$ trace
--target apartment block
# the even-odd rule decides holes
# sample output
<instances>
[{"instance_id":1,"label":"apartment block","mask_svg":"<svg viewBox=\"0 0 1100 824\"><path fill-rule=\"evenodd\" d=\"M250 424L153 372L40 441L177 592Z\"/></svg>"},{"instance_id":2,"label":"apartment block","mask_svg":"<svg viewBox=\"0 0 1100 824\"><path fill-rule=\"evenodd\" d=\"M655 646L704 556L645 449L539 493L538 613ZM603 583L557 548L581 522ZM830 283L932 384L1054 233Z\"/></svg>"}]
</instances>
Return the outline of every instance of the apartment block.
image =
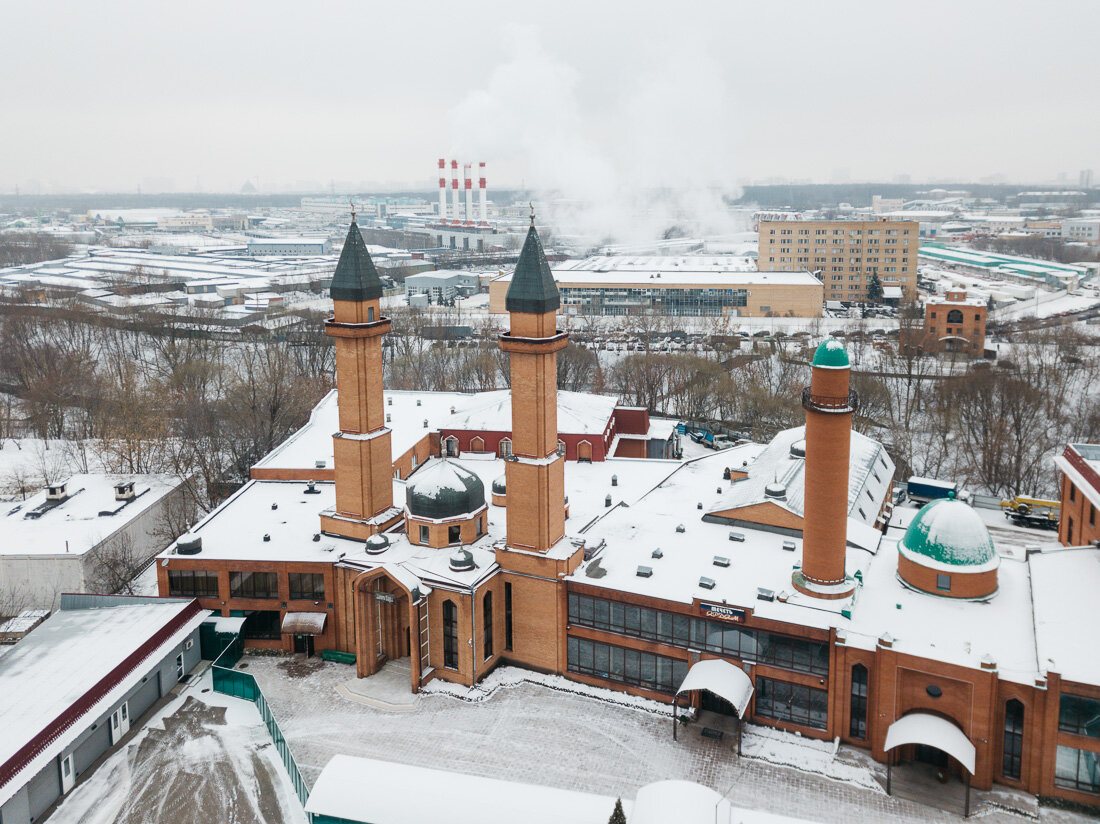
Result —
<instances>
[{"instance_id":1,"label":"apartment block","mask_svg":"<svg viewBox=\"0 0 1100 824\"><path fill-rule=\"evenodd\" d=\"M919 223L915 221L875 220L846 221L762 221L759 226L758 270L776 272L816 272L824 285L825 300L866 301L873 276L877 275L882 286L884 300L913 301L916 296Z\"/></svg>"}]
</instances>

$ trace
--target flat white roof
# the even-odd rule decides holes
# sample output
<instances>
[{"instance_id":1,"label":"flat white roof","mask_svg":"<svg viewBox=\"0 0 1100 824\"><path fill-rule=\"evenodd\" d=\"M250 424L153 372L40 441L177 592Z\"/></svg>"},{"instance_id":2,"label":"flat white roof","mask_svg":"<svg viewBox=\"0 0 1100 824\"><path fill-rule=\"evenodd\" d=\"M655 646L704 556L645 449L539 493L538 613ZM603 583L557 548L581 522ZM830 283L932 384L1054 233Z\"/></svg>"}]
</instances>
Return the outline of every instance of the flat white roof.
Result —
<instances>
[{"instance_id":1,"label":"flat white roof","mask_svg":"<svg viewBox=\"0 0 1100 824\"><path fill-rule=\"evenodd\" d=\"M338 754L324 767L311 792L305 807L307 812L368 824L420 824L426 821L447 821L453 824L512 824L519 818L527 824L606 824L615 807L616 798L538 785L521 783ZM369 776L370 792L363 792L363 778Z\"/></svg>"},{"instance_id":2,"label":"flat white roof","mask_svg":"<svg viewBox=\"0 0 1100 824\"><path fill-rule=\"evenodd\" d=\"M672 268L636 269L552 269L554 277L560 288L581 287L593 284L608 284L613 286L642 284L651 288L697 286L709 288L735 288L757 285L795 285L823 287L822 282L808 272L759 272L754 267L750 269L676 269ZM505 274L495 280L510 282L512 274Z\"/></svg>"},{"instance_id":3,"label":"flat white roof","mask_svg":"<svg viewBox=\"0 0 1100 824\"><path fill-rule=\"evenodd\" d=\"M1100 656L1095 655L1095 599L1100 587L1100 548L1050 549L1028 557L1034 603L1036 645L1039 670L1058 672L1064 680L1100 685Z\"/></svg>"},{"instance_id":4,"label":"flat white roof","mask_svg":"<svg viewBox=\"0 0 1100 824\"><path fill-rule=\"evenodd\" d=\"M19 699L0 702L0 764L4 764L126 659L189 606L191 599L85 609L60 610L31 632L0 659L0 694ZM202 610L156 649L145 661L83 715L89 722L101 715L145 674L153 663L198 627L209 613ZM9 782L0 788L0 805L7 801L17 790L84 731L84 726L76 723L65 730Z\"/></svg>"},{"instance_id":5,"label":"flat white roof","mask_svg":"<svg viewBox=\"0 0 1100 824\"><path fill-rule=\"evenodd\" d=\"M0 556L23 556L80 555L91 549L155 505L180 484L179 479L169 475L132 475L78 474L69 477L67 484L68 499L48 509L38 510L47 504L47 490L40 491L23 502L0 505L0 531L4 535L0 545ZM137 497L128 503L115 500L115 483L133 481ZM27 517L37 510L42 512L38 517Z\"/></svg>"}]
</instances>

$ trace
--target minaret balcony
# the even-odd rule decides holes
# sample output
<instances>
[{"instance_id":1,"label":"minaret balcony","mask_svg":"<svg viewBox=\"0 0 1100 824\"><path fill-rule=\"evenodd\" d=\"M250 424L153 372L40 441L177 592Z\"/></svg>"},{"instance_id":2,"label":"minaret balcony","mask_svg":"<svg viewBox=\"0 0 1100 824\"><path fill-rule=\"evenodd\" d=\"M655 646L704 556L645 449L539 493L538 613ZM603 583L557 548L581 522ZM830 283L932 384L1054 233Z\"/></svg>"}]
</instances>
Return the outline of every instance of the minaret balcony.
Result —
<instances>
[{"instance_id":1,"label":"minaret balcony","mask_svg":"<svg viewBox=\"0 0 1100 824\"><path fill-rule=\"evenodd\" d=\"M819 394L812 391L812 387L808 386L802 390L801 399L803 407L808 410L825 413L836 414L848 414L856 412L859 407L859 400L857 392L853 389L848 392L847 396L832 396Z\"/></svg>"}]
</instances>

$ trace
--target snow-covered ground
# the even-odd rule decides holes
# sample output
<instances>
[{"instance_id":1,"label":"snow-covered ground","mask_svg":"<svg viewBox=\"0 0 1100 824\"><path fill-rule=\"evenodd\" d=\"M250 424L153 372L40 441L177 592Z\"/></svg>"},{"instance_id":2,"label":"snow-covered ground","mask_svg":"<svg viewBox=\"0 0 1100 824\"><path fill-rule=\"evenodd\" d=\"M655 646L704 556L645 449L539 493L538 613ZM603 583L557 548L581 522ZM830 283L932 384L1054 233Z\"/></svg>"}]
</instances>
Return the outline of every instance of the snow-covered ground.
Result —
<instances>
[{"instance_id":1,"label":"snow-covered ground","mask_svg":"<svg viewBox=\"0 0 1100 824\"><path fill-rule=\"evenodd\" d=\"M146 824L150 822L181 824L204 824L215 821L231 821L240 824L305 824L306 817L257 709L250 702L212 692L209 669L160 708L127 743L110 755L64 799L46 820L51 824Z\"/></svg>"},{"instance_id":2,"label":"snow-covered ground","mask_svg":"<svg viewBox=\"0 0 1100 824\"><path fill-rule=\"evenodd\" d=\"M339 664L246 655L247 670L257 678L308 783L312 783L334 755L344 754L631 799L643 785L668 778L695 781L722 793L736 806L823 822L957 822L959 816L886 795L880 786L886 768L869 760L863 752L747 724L742 758L729 736L718 742L700 737L699 724L688 725L673 742L669 706L579 684L561 677L541 675L515 668L500 668L473 690L442 684L427 689L414 709L399 712L380 709L343 697L336 688L354 679L354 668ZM974 792L974 811L991 822L1018 822L1019 815L991 804L1034 810L1034 799L999 787L990 794ZM1085 821L1079 817L1041 808L1044 821Z\"/></svg>"}]
</instances>

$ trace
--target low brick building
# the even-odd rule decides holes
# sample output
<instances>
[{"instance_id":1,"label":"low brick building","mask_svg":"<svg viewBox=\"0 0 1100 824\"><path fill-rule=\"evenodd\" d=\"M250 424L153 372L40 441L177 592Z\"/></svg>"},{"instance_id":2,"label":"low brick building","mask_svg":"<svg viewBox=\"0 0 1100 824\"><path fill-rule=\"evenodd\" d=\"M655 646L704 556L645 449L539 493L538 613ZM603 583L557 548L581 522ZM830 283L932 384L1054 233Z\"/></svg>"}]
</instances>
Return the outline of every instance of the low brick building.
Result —
<instances>
[{"instance_id":1,"label":"low brick building","mask_svg":"<svg viewBox=\"0 0 1100 824\"><path fill-rule=\"evenodd\" d=\"M1100 542L1100 457L1100 444L1068 444L1062 454L1054 459L1060 474L1060 500L1059 541L1066 546L1082 546Z\"/></svg>"},{"instance_id":2,"label":"low brick building","mask_svg":"<svg viewBox=\"0 0 1100 824\"><path fill-rule=\"evenodd\" d=\"M925 303L923 337L921 345L924 352L957 352L979 357L983 355L985 347L987 304L980 299L968 298L965 290L948 289L942 297L929 298Z\"/></svg>"}]
</instances>

